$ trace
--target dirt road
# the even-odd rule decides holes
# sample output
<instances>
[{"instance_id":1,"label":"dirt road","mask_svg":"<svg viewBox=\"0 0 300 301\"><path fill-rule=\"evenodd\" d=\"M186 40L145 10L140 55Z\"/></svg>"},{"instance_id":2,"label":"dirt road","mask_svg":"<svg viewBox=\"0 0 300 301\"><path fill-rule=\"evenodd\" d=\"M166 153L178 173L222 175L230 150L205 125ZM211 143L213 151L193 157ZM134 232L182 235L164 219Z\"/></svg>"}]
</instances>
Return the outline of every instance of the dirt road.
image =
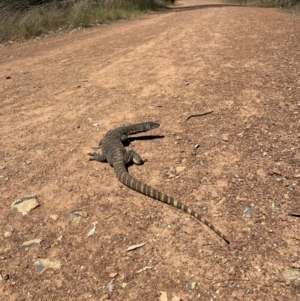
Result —
<instances>
[{"instance_id":1,"label":"dirt road","mask_svg":"<svg viewBox=\"0 0 300 301\"><path fill-rule=\"evenodd\" d=\"M112 300L160 300L160 292L165 292L171 300L300 300L299 218L287 215L292 212L300 213L300 123L300 18L272 9L231 6L221 2L193 0L178 3L172 9L136 19L0 48L0 118L1 123L0 172L1 193L0 202L0 300L102 300L107 297L106 286L117 272ZM186 214L135 192L119 184L110 165L88 161L88 154L108 130L123 125L148 120L159 122L161 127L149 133L153 139L134 140L127 148L135 150L148 160L144 166L131 166L128 171L137 178L179 199L204 216L227 235L232 244L227 245L209 229ZM26 195L36 195L41 206L25 215L10 210L11 202ZM61 262L61 268L38 273L34 265L38 258ZM83 217L75 226L67 217L74 210L81 210ZM20 248L23 243L33 239L42 239L40 247ZM147 242L141 249L126 253L127 246ZM210 115L187 119L188 115L213 111ZM97 222L95 235L88 237L93 222ZM198 283L192 291L186 288L192 282Z\"/></svg>"}]
</instances>

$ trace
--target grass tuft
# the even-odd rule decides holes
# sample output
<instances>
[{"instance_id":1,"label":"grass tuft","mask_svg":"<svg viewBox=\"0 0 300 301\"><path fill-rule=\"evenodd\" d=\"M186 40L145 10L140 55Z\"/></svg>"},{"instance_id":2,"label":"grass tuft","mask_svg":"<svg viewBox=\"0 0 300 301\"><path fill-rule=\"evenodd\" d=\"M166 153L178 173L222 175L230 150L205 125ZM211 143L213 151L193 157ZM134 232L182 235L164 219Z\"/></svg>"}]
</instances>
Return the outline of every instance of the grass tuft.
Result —
<instances>
[{"instance_id":1,"label":"grass tuft","mask_svg":"<svg viewBox=\"0 0 300 301\"><path fill-rule=\"evenodd\" d=\"M169 0L64 0L66 1L56 0L0 0L0 42L24 39L63 30L69 30L80 27L89 27L96 24L101 24L123 19L127 19L145 13L163 8L169 3Z\"/></svg>"},{"instance_id":2,"label":"grass tuft","mask_svg":"<svg viewBox=\"0 0 300 301\"><path fill-rule=\"evenodd\" d=\"M237 3L241 4L257 6L268 7L274 7L287 8L291 8L298 5L300 2L300 0L227 0L227 2L233 3Z\"/></svg>"}]
</instances>

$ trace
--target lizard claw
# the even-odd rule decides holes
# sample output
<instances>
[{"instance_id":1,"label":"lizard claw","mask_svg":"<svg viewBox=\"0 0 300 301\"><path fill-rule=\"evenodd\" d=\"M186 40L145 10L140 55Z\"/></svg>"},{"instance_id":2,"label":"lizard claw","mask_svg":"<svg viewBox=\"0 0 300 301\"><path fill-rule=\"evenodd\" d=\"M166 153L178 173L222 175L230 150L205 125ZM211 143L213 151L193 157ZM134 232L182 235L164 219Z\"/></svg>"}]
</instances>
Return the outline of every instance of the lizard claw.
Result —
<instances>
[{"instance_id":1,"label":"lizard claw","mask_svg":"<svg viewBox=\"0 0 300 301\"><path fill-rule=\"evenodd\" d=\"M105 162L106 160L106 159L103 154L99 154L94 152L95 153L89 153L87 154L93 157L88 159L90 160L88 161L92 161L95 160L93 161Z\"/></svg>"}]
</instances>

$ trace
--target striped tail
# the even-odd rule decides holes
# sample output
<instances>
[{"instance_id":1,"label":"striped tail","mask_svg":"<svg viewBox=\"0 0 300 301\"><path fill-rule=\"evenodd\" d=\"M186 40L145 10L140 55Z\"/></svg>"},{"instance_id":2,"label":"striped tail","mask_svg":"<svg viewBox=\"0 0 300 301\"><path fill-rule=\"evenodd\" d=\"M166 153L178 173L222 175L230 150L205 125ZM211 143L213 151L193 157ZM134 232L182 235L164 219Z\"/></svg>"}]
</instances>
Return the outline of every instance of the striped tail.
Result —
<instances>
[{"instance_id":1,"label":"striped tail","mask_svg":"<svg viewBox=\"0 0 300 301\"><path fill-rule=\"evenodd\" d=\"M115 171L118 178L122 183L136 191L152 198L160 201L167 204L175 207L186 212L204 224L212 230L228 244L230 244L229 240L217 229L208 221L203 217L187 206L171 197L155 189L150 186L143 183L133 177L127 172L125 168L124 169L119 166L119 168L116 168Z\"/></svg>"}]
</instances>

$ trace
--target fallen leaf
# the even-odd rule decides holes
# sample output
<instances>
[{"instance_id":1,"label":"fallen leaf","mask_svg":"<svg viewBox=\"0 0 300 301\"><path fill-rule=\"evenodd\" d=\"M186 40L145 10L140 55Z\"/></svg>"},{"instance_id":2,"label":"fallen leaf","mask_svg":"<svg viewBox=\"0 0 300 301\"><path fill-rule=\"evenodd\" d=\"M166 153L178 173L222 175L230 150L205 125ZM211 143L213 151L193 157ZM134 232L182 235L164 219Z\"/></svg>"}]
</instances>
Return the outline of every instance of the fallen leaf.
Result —
<instances>
[{"instance_id":1,"label":"fallen leaf","mask_svg":"<svg viewBox=\"0 0 300 301\"><path fill-rule=\"evenodd\" d=\"M113 278L108 284L107 286L108 298L111 298L114 288L115 287L114 282L115 278Z\"/></svg>"},{"instance_id":2,"label":"fallen leaf","mask_svg":"<svg viewBox=\"0 0 300 301\"><path fill-rule=\"evenodd\" d=\"M94 222L93 224L93 228L89 231L88 236L89 237L93 235L94 235L94 234L96 230L96 228L97 222Z\"/></svg>"},{"instance_id":3,"label":"fallen leaf","mask_svg":"<svg viewBox=\"0 0 300 301\"><path fill-rule=\"evenodd\" d=\"M148 243L147 242L143 243L134 245L131 245L131 246L127 248L126 252L129 251L131 251L141 247L145 245L146 244Z\"/></svg>"}]
</instances>

